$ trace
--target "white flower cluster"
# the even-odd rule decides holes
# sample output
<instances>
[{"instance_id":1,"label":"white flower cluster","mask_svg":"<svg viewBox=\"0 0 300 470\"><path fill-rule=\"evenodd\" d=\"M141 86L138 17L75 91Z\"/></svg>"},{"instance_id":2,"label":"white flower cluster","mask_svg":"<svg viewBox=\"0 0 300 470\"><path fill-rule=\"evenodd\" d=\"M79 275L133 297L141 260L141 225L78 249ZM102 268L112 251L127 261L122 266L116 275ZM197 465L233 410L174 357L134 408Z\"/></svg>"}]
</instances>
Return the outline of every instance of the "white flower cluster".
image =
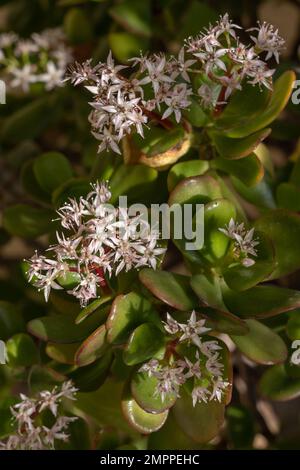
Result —
<instances>
[{"instance_id":1,"label":"white flower cluster","mask_svg":"<svg viewBox=\"0 0 300 470\"><path fill-rule=\"evenodd\" d=\"M195 354L195 362L191 362L188 358L181 358L174 361L170 364L164 365L156 359L153 359L140 368L140 372L146 372L150 376L155 377L158 381L155 392L164 401L167 394L174 394L180 397L179 392L180 386L190 379L194 379L192 394L193 407L199 402L206 402L216 400L221 402L223 394L229 384L223 377L223 365L220 361L220 355L218 351L221 349L217 341L213 340L209 341L203 341L199 336L211 330L205 326L205 319L197 320L196 313L194 310L186 324L179 323L167 313L167 320L164 325L166 331L171 335L176 335L180 343L186 341L188 345L192 343L197 346L197 350Z\"/></svg>"},{"instance_id":2,"label":"white flower cluster","mask_svg":"<svg viewBox=\"0 0 300 470\"><path fill-rule=\"evenodd\" d=\"M24 92L28 92L33 84L43 84L46 90L51 90L64 84L63 79L67 68L73 59L71 51L65 44L65 36L60 28L43 30L41 33L33 33L29 39L23 39L13 32L9 33L4 33L0 35L0 75L6 83L8 89L16 89Z\"/></svg>"},{"instance_id":3,"label":"white flower cluster","mask_svg":"<svg viewBox=\"0 0 300 470\"><path fill-rule=\"evenodd\" d=\"M229 224L224 228L219 228L219 230L232 240L234 240L234 253L236 257L240 259L242 263L245 267L249 267L255 264L255 260L254 260L248 256L257 257L257 251L255 247L260 244L257 240L253 239L254 233L254 228L247 231L243 223L238 223L231 218Z\"/></svg>"},{"instance_id":4,"label":"white flower cluster","mask_svg":"<svg viewBox=\"0 0 300 470\"><path fill-rule=\"evenodd\" d=\"M110 51L106 63L100 63L93 67L90 59L81 65L77 63L70 69L67 79L76 86L82 83L93 95L93 99L90 103L93 109L89 118L94 136L100 141L99 152L109 148L120 154L119 143L125 135L135 131L143 137L143 127L151 120L155 120L166 127L174 125L169 117L173 117L178 124L182 119L182 112L190 107L192 95L199 98L203 106L212 109L218 106L225 104L234 90L240 90L245 81L251 84L272 88L272 76L275 70L270 70L265 61L260 58L260 54L266 50L268 59L274 55L277 61L284 42L273 27L265 23L254 29L258 31L258 37L252 37L255 45L245 46L236 35L236 29L242 29L230 20L226 13L217 23L195 38L191 37L186 40L177 57L172 56L168 57L163 53L136 57L130 60L131 66L115 65ZM193 90L191 75L196 73L202 78L202 84L198 90ZM128 68L126 77L122 71ZM186 53L190 56L185 59Z\"/></svg>"},{"instance_id":5,"label":"white flower cluster","mask_svg":"<svg viewBox=\"0 0 300 470\"><path fill-rule=\"evenodd\" d=\"M258 32L258 37L250 36L255 45L244 45L237 36L236 29L243 29L232 22L226 13L217 23L195 38L191 37L186 40L186 47L189 52L200 61L208 80L199 88L198 93L204 106L210 108L225 104L234 90L241 90L243 83L262 86L272 89L272 79L275 69L270 69L265 61L274 56L277 62L279 61L279 54L283 48L285 41L278 35L278 31L273 26L266 23L250 30ZM262 60L260 56L262 52L267 52L266 59ZM219 85L220 93L215 85Z\"/></svg>"},{"instance_id":6,"label":"white flower cluster","mask_svg":"<svg viewBox=\"0 0 300 470\"><path fill-rule=\"evenodd\" d=\"M250 37L254 42L256 47L259 51L263 51L267 52L266 59L267 60L274 56L278 64L279 62L279 52L283 49L285 44L285 40L278 35L278 29L275 30L274 26L267 23L263 21L263 24L258 23L258 27L249 29L249 31L258 31L258 37L252 36Z\"/></svg>"},{"instance_id":7,"label":"white flower cluster","mask_svg":"<svg viewBox=\"0 0 300 470\"><path fill-rule=\"evenodd\" d=\"M76 417L61 416L58 412L58 408L63 397L74 401L77 390L73 385L71 380L63 383L59 390L57 386L51 391L44 391L40 392L37 398L30 398L23 394L20 395L22 401L11 407L12 416L17 425L17 429L16 433L9 436L6 442L0 442L0 450L50 450L55 448L55 441L60 441L67 442L69 437L66 431L70 423L76 420ZM54 424L49 428L39 423L39 415L45 410L50 410L55 420Z\"/></svg>"},{"instance_id":8,"label":"white flower cluster","mask_svg":"<svg viewBox=\"0 0 300 470\"><path fill-rule=\"evenodd\" d=\"M86 88L93 94L93 101L90 103L93 109L89 117L93 134L101 143L98 152L111 148L115 153L121 153L118 145L124 136L129 134L134 130L143 137L143 126L146 125L154 110L164 108L164 113L160 119L164 120L174 113L177 123L181 118L181 110L187 108L190 104L189 96L193 93L187 83L189 79L187 71L195 60L184 61L184 50L181 49L178 59L171 56L168 60L163 54L139 57L132 59L135 70L134 78L127 78L119 72L129 67L120 65L116 66L110 52L106 63L100 63L94 67L91 66L91 59L83 64L76 64L71 68L68 79L75 85L87 82ZM144 97L144 87L149 84L152 89L152 98L147 100ZM180 76L182 81L177 81Z\"/></svg>"},{"instance_id":9,"label":"white flower cluster","mask_svg":"<svg viewBox=\"0 0 300 470\"><path fill-rule=\"evenodd\" d=\"M107 184L97 182L86 198L81 197L79 201L71 199L57 211L64 231L70 232L70 236L57 233L58 244L49 248L54 254L54 258L47 258L36 253L29 261L30 267L28 274L29 281L33 281L36 287L43 290L47 302L51 288L62 289L59 282L64 283L71 275L76 286L67 292L79 299L83 307L92 299L100 296L99 287L107 286L104 275L117 275L123 270L127 271L145 266L149 266L155 269L157 264L157 257L165 253L165 248L157 247L159 234L156 230L152 230L149 223L139 215L131 216L126 208L116 208L108 203L111 197Z\"/></svg>"}]
</instances>

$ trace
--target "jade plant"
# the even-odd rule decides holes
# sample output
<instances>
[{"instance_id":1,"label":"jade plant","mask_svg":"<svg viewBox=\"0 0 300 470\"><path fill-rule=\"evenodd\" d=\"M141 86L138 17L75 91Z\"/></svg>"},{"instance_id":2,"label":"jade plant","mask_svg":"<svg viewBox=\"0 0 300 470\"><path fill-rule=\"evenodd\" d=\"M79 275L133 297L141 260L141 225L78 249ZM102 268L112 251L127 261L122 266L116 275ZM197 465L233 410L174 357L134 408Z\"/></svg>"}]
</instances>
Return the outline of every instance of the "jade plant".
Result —
<instances>
[{"instance_id":1,"label":"jade plant","mask_svg":"<svg viewBox=\"0 0 300 470\"><path fill-rule=\"evenodd\" d=\"M30 370L47 377L46 384L70 380L78 391L70 412L88 415L106 423L102 410L103 401L115 414L114 425L127 433L138 448L138 435L149 435L148 446L156 448L158 436L177 428L181 446L185 446L188 437L200 445L210 442L221 429L234 384L232 356L236 349L252 362L270 367L263 373L259 386L260 393L272 399L290 399L300 394L299 372L290 362L292 340L299 339L300 292L284 286L286 277L300 268L300 222L294 197L300 181L299 160L294 164L287 182L276 179L270 156L262 141L271 134L271 125L288 103L295 78L294 72L286 71L273 80L284 42L275 28L265 22L245 32L226 15L195 37L188 37L174 56L161 53L143 54L117 66L111 51L106 61L95 64L90 60L71 66L64 81L66 87L83 86L81 97L93 108L86 116L98 146L91 175L77 175L65 155L58 152L43 153L25 164L22 174L23 185L35 203L12 206L6 209L3 223L7 232L30 239L42 236L41 249L22 263L23 276L30 282L29 299L45 312L44 297L50 306L47 314L34 314L25 327L21 316L7 334L8 358L20 365L22 351L32 357L25 367L37 365L36 339L40 345L38 369ZM129 204L143 203L150 211L152 204L192 205L191 223L195 229L197 205L203 205L203 245L187 249L187 237L176 238L174 219L170 223L170 240L163 239L160 224L154 227L118 205L120 196L126 196ZM181 269L172 269L172 259L176 259Z\"/></svg>"}]
</instances>

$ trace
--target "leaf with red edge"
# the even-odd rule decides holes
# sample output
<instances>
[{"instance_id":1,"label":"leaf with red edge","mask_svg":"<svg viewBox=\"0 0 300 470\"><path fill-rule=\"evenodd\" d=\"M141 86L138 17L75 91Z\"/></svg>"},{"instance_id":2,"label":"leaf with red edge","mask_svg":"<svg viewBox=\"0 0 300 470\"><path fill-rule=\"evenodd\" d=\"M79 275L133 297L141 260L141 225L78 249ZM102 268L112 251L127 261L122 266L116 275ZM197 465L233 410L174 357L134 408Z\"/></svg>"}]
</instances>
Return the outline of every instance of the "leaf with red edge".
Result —
<instances>
[{"instance_id":1,"label":"leaf with red edge","mask_svg":"<svg viewBox=\"0 0 300 470\"><path fill-rule=\"evenodd\" d=\"M265 397L272 400L280 401L284 401L293 399L300 396L300 378L293 378L289 377L286 371L284 364L280 364L266 370L266 371L262 376L259 383L259 392Z\"/></svg>"},{"instance_id":2,"label":"leaf with red edge","mask_svg":"<svg viewBox=\"0 0 300 470\"><path fill-rule=\"evenodd\" d=\"M174 415L178 424L187 435L192 439L201 444L208 442L217 435L224 420L225 405L215 401L210 401L206 403L197 403L195 407L193 407L191 396L182 387L181 396L177 401L174 407Z\"/></svg>"},{"instance_id":3,"label":"leaf with red edge","mask_svg":"<svg viewBox=\"0 0 300 470\"><path fill-rule=\"evenodd\" d=\"M168 305L179 310L185 311L194 309L199 303L197 298L189 285L189 278L186 276L165 271L155 271L149 268L144 268L139 274L139 278L143 285L156 297Z\"/></svg>"},{"instance_id":4,"label":"leaf with red edge","mask_svg":"<svg viewBox=\"0 0 300 470\"><path fill-rule=\"evenodd\" d=\"M264 285L251 288L243 292L238 292L228 289L223 291L223 298L227 307L232 313L245 318L265 318L277 315L300 307L300 291L293 290L270 285Z\"/></svg>"},{"instance_id":5,"label":"leaf with red edge","mask_svg":"<svg viewBox=\"0 0 300 470\"><path fill-rule=\"evenodd\" d=\"M245 137L241 138L231 138L226 136L226 135L211 131L210 135L215 146L220 156L227 159L232 160L243 158L247 156L252 153L263 140L271 133L271 129L264 129L256 132Z\"/></svg>"},{"instance_id":6,"label":"leaf with red edge","mask_svg":"<svg viewBox=\"0 0 300 470\"><path fill-rule=\"evenodd\" d=\"M75 361L76 365L82 366L87 365L93 362L104 354L107 348L106 337L106 325L101 325L87 338L84 341L79 347L76 352L75 357Z\"/></svg>"},{"instance_id":7,"label":"leaf with red edge","mask_svg":"<svg viewBox=\"0 0 300 470\"><path fill-rule=\"evenodd\" d=\"M122 344L126 342L134 329L143 323L148 322L152 323L161 328L161 324L159 316L157 312L146 298L134 292L130 292L129 294L117 296L113 303L106 323L107 333L107 342L114 344Z\"/></svg>"},{"instance_id":8,"label":"leaf with red edge","mask_svg":"<svg viewBox=\"0 0 300 470\"><path fill-rule=\"evenodd\" d=\"M283 209L280 209L266 214L256 221L254 225L256 229L266 234L266 236L270 239L274 246L275 252L276 268L269 278L270 279L275 279L289 274L300 268L300 215Z\"/></svg>"},{"instance_id":9,"label":"leaf with red edge","mask_svg":"<svg viewBox=\"0 0 300 470\"><path fill-rule=\"evenodd\" d=\"M122 410L125 418L132 427L138 432L145 435L158 431L164 424L168 416L169 411L167 410L161 413L150 413L141 408L138 404L133 398L131 394L129 386L125 386L122 398L121 403Z\"/></svg>"},{"instance_id":10,"label":"leaf with red edge","mask_svg":"<svg viewBox=\"0 0 300 470\"><path fill-rule=\"evenodd\" d=\"M285 344L281 337L265 325L253 319L245 320L250 330L246 335L240 336L230 336L240 351L251 360L260 364L270 365L284 362L287 358L288 352Z\"/></svg>"}]
</instances>

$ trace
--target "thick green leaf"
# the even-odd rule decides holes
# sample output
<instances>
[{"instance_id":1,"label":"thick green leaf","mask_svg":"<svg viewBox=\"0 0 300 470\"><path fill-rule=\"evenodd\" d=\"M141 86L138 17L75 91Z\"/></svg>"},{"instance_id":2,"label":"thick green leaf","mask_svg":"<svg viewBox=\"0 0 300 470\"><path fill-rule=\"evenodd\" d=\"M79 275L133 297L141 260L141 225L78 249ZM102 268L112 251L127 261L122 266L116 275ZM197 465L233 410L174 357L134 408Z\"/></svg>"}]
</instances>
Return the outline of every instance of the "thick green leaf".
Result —
<instances>
[{"instance_id":1,"label":"thick green leaf","mask_svg":"<svg viewBox=\"0 0 300 470\"><path fill-rule=\"evenodd\" d=\"M231 355L226 344L222 340L215 336L206 334L201 336L201 341L204 343L213 339L218 344L219 348L218 352L220 356L220 362L223 366L222 376L224 381L229 383L226 389L222 394L221 403L226 405L231 402L233 372L231 359ZM197 356L198 348L194 345L179 342L176 347L176 351L181 358L185 358L189 359L193 364ZM193 385L193 381L188 381L181 387L180 392L184 389L189 393L190 399L192 402L192 397L190 396ZM207 359L205 355L200 355L200 361L201 365L205 367ZM174 317L178 320L178 315Z\"/></svg>"},{"instance_id":2,"label":"thick green leaf","mask_svg":"<svg viewBox=\"0 0 300 470\"><path fill-rule=\"evenodd\" d=\"M198 305L198 300L190 287L188 277L178 274L165 271L155 271L149 268L144 268L139 274L140 280L147 289L163 302L172 307L182 311L191 310Z\"/></svg>"},{"instance_id":3,"label":"thick green leaf","mask_svg":"<svg viewBox=\"0 0 300 470\"><path fill-rule=\"evenodd\" d=\"M116 380L124 382L129 379L130 375L132 372L132 367L126 365L123 358L123 349L121 348L115 348L114 351L114 357L111 369L112 376L116 378Z\"/></svg>"},{"instance_id":4,"label":"thick green leaf","mask_svg":"<svg viewBox=\"0 0 300 470\"><path fill-rule=\"evenodd\" d=\"M300 215L284 210L277 210L266 214L255 222L255 226L259 231L264 232L274 245L275 251L275 258L278 265L270 277L270 279L275 279L289 274L300 268L300 246L299 242L300 234Z\"/></svg>"},{"instance_id":5,"label":"thick green leaf","mask_svg":"<svg viewBox=\"0 0 300 470\"><path fill-rule=\"evenodd\" d=\"M47 232L55 229L55 224L51 222L55 215L53 211L45 209L39 209L23 204L19 204L6 208L3 215L3 225L6 230L13 235L28 238L35 238Z\"/></svg>"},{"instance_id":6,"label":"thick green leaf","mask_svg":"<svg viewBox=\"0 0 300 470\"><path fill-rule=\"evenodd\" d=\"M16 366L28 367L34 364L39 362L39 355L37 347L32 338L28 335L24 333L18 333L10 338L7 342L6 345L8 360L8 364L11 366Z\"/></svg>"},{"instance_id":7,"label":"thick green leaf","mask_svg":"<svg viewBox=\"0 0 300 470\"><path fill-rule=\"evenodd\" d=\"M206 306L212 307L226 311L226 307L223 301L222 295L221 284L221 278L208 274L209 275L201 274L197 274L192 277L190 282L192 288L202 302Z\"/></svg>"},{"instance_id":8,"label":"thick green leaf","mask_svg":"<svg viewBox=\"0 0 300 470\"><path fill-rule=\"evenodd\" d=\"M295 312L291 312L289 316L289 319L286 326L286 331L288 336L292 341L300 339L300 310L296 310Z\"/></svg>"},{"instance_id":9,"label":"thick green leaf","mask_svg":"<svg viewBox=\"0 0 300 470\"><path fill-rule=\"evenodd\" d=\"M240 180L244 185L249 186L253 186L260 182L264 175L264 168L258 157L253 153L252 153L245 158L237 160L230 160L220 157L215 159L213 162L215 168L224 172L231 176L234 176Z\"/></svg>"},{"instance_id":10,"label":"thick green leaf","mask_svg":"<svg viewBox=\"0 0 300 470\"><path fill-rule=\"evenodd\" d=\"M97 154L97 140L95 143L94 141L84 149L84 161L88 162L85 164L92 167L92 177L104 181L109 181L113 174L116 170L123 162L119 155L111 151L107 151L103 153Z\"/></svg>"},{"instance_id":11,"label":"thick green leaf","mask_svg":"<svg viewBox=\"0 0 300 470\"><path fill-rule=\"evenodd\" d=\"M237 192L247 201L256 206L268 209L276 209L276 204L272 189L266 177L265 177L254 186L249 186L245 184L238 178L231 176L232 183Z\"/></svg>"},{"instance_id":12,"label":"thick green leaf","mask_svg":"<svg viewBox=\"0 0 300 470\"><path fill-rule=\"evenodd\" d=\"M74 364L74 357L77 350L81 343L61 344L48 342L46 348L46 352L49 357L54 360L60 363L65 364Z\"/></svg>"},{"instance_id":13,"label":"thick green leaf","mask_svg":"<svg viewBox=\"0 0 300 470\"><path fill-rule=\"evenodd\" d=\"M51 194L55 189L72 177L73 173L70 163L64 155L58 152L47 152L38 157L34 162L34 173L37 180L41 188L45 191Z\"/></svg>"},{"instance_id":14,"label":"thick green leaf","mask_svg":"<svg viewBox=\"0 0 300 470\"><path fill-rule=\"evenodd\" d=\"M61 383L66 380L66 376L49 367L42 365L35 364L31 367L30 371L30 375L28 377L28 382L32 393L35 394L40 391L48 389L53 388L53 386Z\"/></svg>"},{"instance_id":15,"label":"thick green leaf","mask_svg":"<svg viewBox=\"0 0 300 470\"><path fill-rule=\"evenodd\" d=\"M132 292L126 295L118 295L112 304L109 316L106 323L107 333L107 339L109 343L117 344L121 344L127 341L132 331L138 326L146 322L151 322L159 325L160 323L159 315L148 300L135 292Z\"/></svg>"},{"instance_id":16,"label":"thick green leaf","mask_svg":"<svg viewBox=\"0 0 300 470\"><path fill-rule=\"evenodd\" d=\"M224 414L225 406L217 401L211 401L207 403L197 403L195 407L193 407L191 396L182 387L181 396L177 401L174 408L174 414L177 422L184 432L192 439L197 442L202 444L208 442L216 436L224 420Z\"/></svg>"},{"instance_id":17,"label":"thick green leaf","mask_svg":"<svg viewBox=\"0 0 300 470\"><path fill-rule=\"evenodd\" d=\"M230 336L240 351L251 360L260 364L270 365L284 362L286 360L288 352L285 344L281 337L275 333L269 328L261 323L253 319L245 320L250 330L246 335L240 336Z\"/></svg>"},{"instance_id":18,"label":"thick green leaf","mask_svg":"<svg viewBox=\"0 0 300 470\"><path fill-rule=\"evenodd\" d=\"M138 364L152 358L163 348L164 344L164 336L162 332L154 325L150 323L144 323L136 328L132 333L124 350L123 354L123 358L125 363L130 366Z\"/></svg>"},{"instance_id":19,"label":"thick green leaf","mask_svg":"<svg viewBox=\"0 0 300 470\"><path fill-rule=\"evenodd\" d=\"M191 104L190 104L188 109L184 110L184 115L185 117L192 126L197 127L204 127L207 123L209 119L208 116L204 111L201 105L197 100L192 97L190 97Z\"/></svg>"},{"instance_id":20,"label":"thick green leaf","mask_svg":"<svg viewBox=\"0 0 300 470\"><path fill-rule=\"evenodd\" d=\"M150 138L145 142L143 142L142 148L142 152L139 159L140 162L150 167L160 169L158 170L163 170L175 163L183 156L187 153L190 148L192 135L190 131L186 132L181 126L168 131L161 131L157 136L155 132L152 139Z\"/></svg>"},{"instance_id":21,"label":"thick green leaf","mask_svg":"<svg viewBox=\"0 0 300 470\"><path fill-rule=\"evenodd\" d=\"M35 161L36 160L32 159L26 162L22 167L21 174L21 182L22 186L26 192L26 193L39 202L44 202L48 203L51 199L47 193L40 187L34 173L33 166Z\"/></svg>"},{"instance_id":22,"label":"thick green leaf","mask_svg":"<svg viewBox=\"0 0 300 470\"><path fill-rule=\"evenodd\" d=\"M281 365L276 365L266 371L261 378L259 385L259 390L262 395L267 398L273 400L280 401L284 401L292 399L298 397L300 394L300 378L292 378L287 375L284 365L280 364Z\"/></svg>"},{"instance_id":23,"label":"thick green leaf","mask_svg":"<svg viewBox=\"0 0 300 470\"><path fill-rule=\"evenodd\" d=\"M170 130L168 130L161 128L157 128L149 128L146 132L144 138L137 136L134 137L134 141L143 154L144 154L148 157L154 157L158 154L163 154L169 150L173 147L178 146L185 136L185 130L181 127L176 127Z\"/></svg>"},{"instance_id":24,"label":"thick green leaf","mask_svg":"<svg viewBox=\"0 0 300 470\"><path fill-rule=\"evenodd\" d=\"M200 176L195 176L189 177L179 182L179 183L170 194L169 205L176 204L194 203L203 204L215 199L222 198L222 195L220 187L217 181L212 176L208 175L202 175Z\"/></svg>"},{"instance_id":25,"label":"thick green leaf","mask_svg":"<svg viewBox=\"0 0 300 470\"><path fill-rule=\"evenodd\" d=\"M75 288L80 282L81 281L81 277L79 273L77 272L69 271L67 272L59 275L56 279L57 283L65 289L67 290Z\"/></svg>"},{"instance_id":26,"label":"thick green leaf","mask_svg":"<svg viewBox=\"0 0 300 470\"><path fill-rule=\"evenodd\" d=\"M239 316L244 317L265 318L277 315L300 307L300 291L269 285L257 286L243 292L235 292L229 289L224 291L223 296L224 301L228 309L233 313Z\"/></svg>"},{"instance_id":27,"label":"thick green leaf","mask_svg":"<svg viewBox=\"0 0 300 470\"><path fill-rule=\"evenodd\" d=\"M258 87L254 87L253 93L249 92L249 88L245 87L243 91L236 94L235 98L225 109L218 121L218 127L224 129L229 137L238 138L244 137L266 127L277 118L277 117L285 107L290 97L295 79L295 73L292 71L287 71L275 82L273 91L269 99L267 92L261 93Z\"/></svg>"},{"instance_id":28,"label":"thick green leaf","mask_svg":"<svg viewBox=\"0 0 300 470\"><path fill-rule=\"evenodd\" d=\"M148 450L167 450L198 449L200 446L190 439L182 430L178 425L174 417L174 414L172 410L170 410L168 418L164 426L157 432L151 434L148 439Z\"/></svg>"},{"instance_id":29,"label":"thick green leaf","mask_svg":"<svg viewBox=\"0 0 300 470\"><path fill-rule=\"evenodd\" d=\"M75 343L83 340L95 330L103 320L103 313L101 312L96 312L88 318L85 322L78 325L75 322L74 316L61 314L37 318L29 322L27 326L28 331L35 336L45 341L48 341L56 343Z\"/></svg>"},{"instance_id":30,"label":"thick green leaf","mask_svg":"<svg viewBox=\"0 0 300 470\"><path fill-rule=\"evenodd\" d=\"M249 289L255 286L259 283L267 280L273 271L275 267L275 261L264 261L256 261L254 265L247 267L243 266L240 262L233 265L226 269L223 274L226 282L229 287L234 290L241 291Z\"/></svg>"},{"instance_id":31,"label":"thick green leaf","mask_svg":"<svg viewBox=\"0 0 300 470\"><path fill-rule=\"evenodd\" d=\"M149 413L142 409L132 397L129 389L126 387L123 395L121 404L123 413L126 419L131 426L138 432L144 435L157 431L163 426L168 416L168 410L158 414Z\"/></svg>"},{"instance_id":32,"label":"thick green leaf","mask_svg":"<svg viewBox=\"0 0 300 470\"><path fill-rule=\"evenodd\" d=\"M204 174L209 168L209 163L204 160L191 160L187 162L181 162L174 165L170 170L168 174L168 178L167 182L169 191L172 191L179 182L184 179L192 176L196 176Z\"/></svg>"},{"instance_id":33,"label":"thick green leaf","mask_svg":"<svg viewBox=\"0 0 300 470\"><path fill-rule=\"evenodd\" d=\"M11 407L15 405L18 401L17 397L10 396L1 400L0 407L0 439L4 439L10 435L16 430L17 424L12 422L12 420Z\"/></svg>"},{"instance_id":34,"label":"thick green leaf","mask_svg":"<svg viewBox=\"0 0 300 470\"><path fill-rule=\"evenodd\" d=\"M173 406L175 402L177 397L175 393L167 393L163 401L161 398L161 396L155 393L158 380L156 377L149 377L148 374L149 373L136 371L132 376L131 385L131 389L132 395L135 400L142 409L150 413L162 413L167 410Z\"/></svg>"},{"instance_id":35,"label":"thick green leaf","mask_svg":"<svg viewBox=\"0 0 300 470\"><path fill-rule=\"evenodd\" d=\"M202 274L197 274L191 277L191 287L198 296L204 307L197 307L201 313L207 320L210 327L218 331L229 334L242 335L248 333L248 328L245 322L229 312L223 301L221 285L222 285L222 280L220 278Z\"/></svg>"},{"instance_id":36,"label":"thick green leaf","mask_svg":"<svg viewBox=\"0 0 300 470\"><path fill-rule=\"evenodd\" d=\"M213 329L222 333L237 335L245 335L248 331L248 327L246 323L242 320L236 316L228 312L225 306L225 311L219 310L212 308L203 307L199 309L202 316L206 318L207 322L207 326Z\"/></svg>"},{"instance_id":37,"label":"thick green leaf","mask_svg":"<svg viewBox=\"0 0 300 470\"><path fill-rule=\"evenodd\" d=\"M75 357L75 363L79 366L84 366L90 364L103 355L107 348L106 337L106 325L102 325L96 329L81 345L76 352Z\"/></svg>"},{"instance_id":38,"label":"thick green leaf","mask_svg":"<svg viewBox=\"0 0 300 470\"><path fill-rule=\"evenodd\" d=\"M215 146L217 150L221 157L231 160L238 159L245 157L252 153L257 147L270 133L272 129L264 129L259 131L242 138L230 138L223 134L220 134L215 132L211 132L210 135Z\"/></svg>"},{"instance_id":39,"label":"thick green leaf","mask_svg":"<svg viewBox=\"0 0 300 470\"><path fill-rule=\"evenodd\" d=\"M134 434L131 427L129 426L124 417L121 410L120 404L123 391L123 383L109 378L99 389L91 393L77 393L76 408L77 408L85 413L101 427L111 427L127 433L130 435Z\"/></svg>"},{"instance_id":40,"label":"thick green leaf","mask_svg":"<svg viewBox=\"0 0 300 470\"><path fill-rule=\"evenodd\" d=\"M86 307L82 310L76 318L76 324L80 323L97 310L102 306L111 300L111 296L104 296L100 298L93 301ZM104 316L106 313L106 309L101 307L101 310L103 313Z\"/></svg>"},{"instance_id":41,"label":"thick green leaf","mask_svg":"<svg viewBox=\"0 0 300 470\"><path fill-rule=\"evenodd\" d=\"M255 264L251 266L247 267L238 262L233 263L223 271L223 275L228 287L234 290L241 291L246 290L269 278L271 274L274 270L276 265L276 261L274 257L274 249L269 239L262 233L255 231L255 238L259 243L256 248L257 250L257 257L255 257Z\"/></svg>"},{"instance_id":42,"label":"thick green leaf","mask_svg":"<svg viewBox=\"0 0 300 470\"><path fill-rule=\"evenodd\" d=\"M52 201L55 206L59 207L65 203L69 198L74 198L78 199L82 196L83 197L89 193L91 189L90 183L87 178L72 178L62 184L56 189L54 191L52 195Z\"/></svg>"},{"instance_id":43,"label":"thick green leaf","mask_svg":"<svg viewBox=\"0 0 300 470\"><path fill-rule=\"evenodd\" d=\"M153 189L153 185L158 175L157 170L141 165L121 165L113 175L110 181L110 187L112 194L111 203L113 204L118 201L119 196L126 195L128 198L128 202L134 201L136 198L140 203L139 197L147 190Z\"/></svg>"},{"instance_id":44,"label":"thick green leaf","mask_svg":"<svg viewBox=\"0 0 300 470\"><path fill-rule=\"evenodd\" d=\"M53 290L50 294L49 300L53 306L55 311L64 315L70 315L73 320L73 316L79 313L81 307L79 302L74 297L69 295L66 291L62 290Z\"/></svg>"},{"instance_id":45,"label":"thick green leaf","mask_svg":"<svg viewBox=\"0 0 300 470\"><path fill-rule=\"evenodd\" d=\"M211 263L225 256L229 246L230 242L229 238L220 231L219 228L223 228L228 224L230 220L236 218L236 210L233 203L226 199L217 199L205 205L204 212L204 246L201 252Z\"/></svg>"},{"instance_id":46,"label":"thick green leaf","mask_svg":"<svg viewBox=\"0 0 300 470\"><path fill-rule=\"evenodd\" d=\"M74 383L76 387L78 387L81 392L90 392L98 389L105 381L108 376L112 360L112 352L108 351L99 359L91 364L77 369L69 374L68 376Z\"/></svg>"},{"instance_id":47,"label":"thick green leaf","mask_svg":"<svg viewBox=\"0 0 300 470\"><path fill-rule=\"evenodd\" d=\"M89 451L92 447L91 436L89 423L84 419L80 417L76 416L77 419L69 424L68 429L68 434L69 436L67 442L59 441L55 445L56 450L60 451L71 450L80 450L78 451L84 450Z\"/></svg>"},{"instance_id":48,"label":"thick green leaf","mask_svg":"<svg viewBox=\"0 0 300 470\"><path fill-rule=\"evenodd\" d=\"M257 86L253 86L249 84L243 86L242 90L237 90L232 96L222 113L220 114L216 124L218 130L228 133L234 128L238 128L241 122L245 125L250 119L254 119L257 115L259 113L263 112L267 107L271 97L271 92L266 88L261 89ZM243 135L231 136L234 137L243 137ZM249 133L245 134L249 136Z\"/></svg>"}]
</instances>

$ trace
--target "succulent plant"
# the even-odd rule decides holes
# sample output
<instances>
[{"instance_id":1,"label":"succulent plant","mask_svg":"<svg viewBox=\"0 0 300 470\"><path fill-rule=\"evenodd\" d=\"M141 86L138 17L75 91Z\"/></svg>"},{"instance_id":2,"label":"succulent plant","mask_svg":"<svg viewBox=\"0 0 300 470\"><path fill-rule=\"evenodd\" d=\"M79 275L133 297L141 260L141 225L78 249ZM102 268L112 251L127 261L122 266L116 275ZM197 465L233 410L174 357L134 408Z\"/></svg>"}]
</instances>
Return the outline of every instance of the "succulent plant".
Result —
<instances>
[{"instance_id":1,"label":"succulent plant","mask_svg":"<svg viewBox=\"0 0 300 470\"><path fill-rule=\"evenodd\" d=\"M292 341L299 339L300 291L288 286L285 279L300 268L299 159L290 165L288 175L280 178L275 172L267 147L261 142L271 134L270 127L288 103L295 79L294 71L279 73L267 66L266 60L274 58L277 63L284 42L273 26L263 23L250 32L250 44L243 45L238 38L240 28L225 15L213 26L186 40L176 56L163 54L143 55L128 63L121 48L116 57L124 64L116 66L111 51L106 60L97 64L91 60L75 64L67 77L73 84L86 86L87 90L80 91L67 82L7 118L1 133L2 144L9 149L17 133L18 144L14 151L26 153L25 137L32 145L21 172L22 187L29 200L6 208L3 217L4 232L28 240L38 240L40 254L30 252L16 275L15 292L0 302L0 339L6 341L8 364L3 380L9 384L29 381L33 392L40 393L58 383L71 380L78 392L75 402L67 407L71 415L89 416L103 426L112 425L137 445L138 437L149 435L148 448L159 448L158 440L177 433L173 447L190 448L208 443L220 432L231 397L234 380L232 358L234 349L254 363L269 366L260 379L259 388L263 395L275 400L285 400L300 395L299 373L290 361ZM129 205L142 203L150 211L152 205L164 204L169 207L190 205L191 228L197 228L197 206L203 209L203 245L190 247L182 218L181 238L176 237L174 218L170 224L170 240L161 238L161 225L137 238L136 233L141 220L118 208L119 196L126 196ZM109 13L118 22L129 21L130 29L145 40L149 35L143 15L127 16L126 1L113 7ZM53 148L40 152L38 141L50 124L56 125L58 134L61 120L67 128L61 145ZM76 58L76 16L81 10L73 9L66 21L66 32ZM86 421L70 417L71 427L88 436ZM72 152L78 152L78 146L84 154L85 169L72 164ZM112 205L114 215L124 215L122 224L105 213L107 202ZM88 92L93 94L92 110L88 123ZM116 448L125 443L118 436L115 444L107 443L108 448ZM0 424L0 436L7 438L9 430ZM64 108L71 105L75 115L66 116ZM230 424L234 418L229 407L227 420ZM110 38L112 52L115 38Z\"/></svg>"}]
</instances>

